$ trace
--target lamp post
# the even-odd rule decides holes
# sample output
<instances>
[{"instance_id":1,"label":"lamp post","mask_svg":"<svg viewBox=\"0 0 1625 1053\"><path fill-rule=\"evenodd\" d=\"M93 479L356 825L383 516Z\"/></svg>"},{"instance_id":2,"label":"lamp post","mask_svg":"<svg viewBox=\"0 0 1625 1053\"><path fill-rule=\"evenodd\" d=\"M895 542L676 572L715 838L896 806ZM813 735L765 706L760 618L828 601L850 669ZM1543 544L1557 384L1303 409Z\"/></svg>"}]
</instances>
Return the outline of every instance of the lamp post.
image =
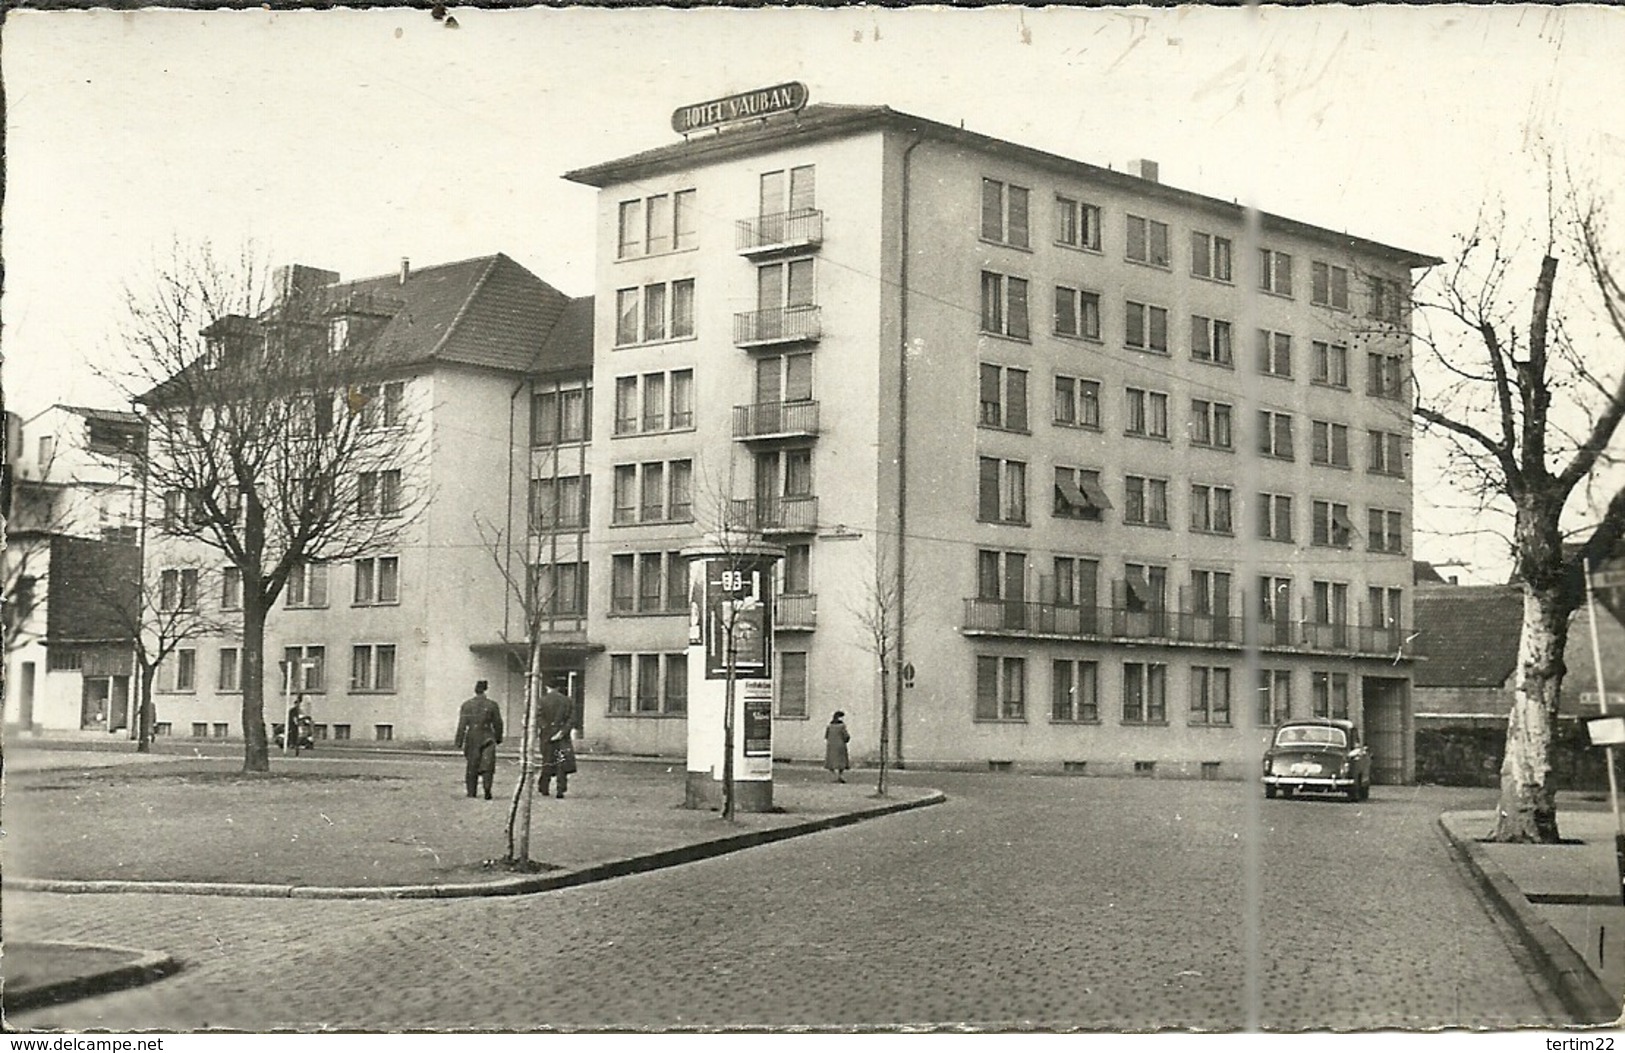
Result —
<instances>
[{"instance_id":1,"label":"lamp post","mask_svg":"<svg viewBox=\"0 0 1625 1053\"><path fill-rule=\"evenodd\" d=\"M1588 558L1583 565L1585 579L1588 620L1590 624L1592 651L1598 696L1599 717L1587 722L1587 728L1593 745L1604 745L1612 811L1615 821L1615 851L1621 901L1625 904L1625 822L1622 818L1614 760L1614 744L1625 744L1625 718L1607 716L1607 703L1595 610L1595 599L1590 562Z\"/></svg>"}]
</instances>

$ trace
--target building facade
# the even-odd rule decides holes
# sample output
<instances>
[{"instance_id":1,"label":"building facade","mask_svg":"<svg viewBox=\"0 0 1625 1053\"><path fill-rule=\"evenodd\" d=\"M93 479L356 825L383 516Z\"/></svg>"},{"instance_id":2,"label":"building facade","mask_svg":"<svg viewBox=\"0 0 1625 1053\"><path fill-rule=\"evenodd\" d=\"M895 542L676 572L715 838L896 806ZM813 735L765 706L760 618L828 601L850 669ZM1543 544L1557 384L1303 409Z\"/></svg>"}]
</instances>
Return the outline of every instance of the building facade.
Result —
<instances>
[{"instance_id":1,"label":"building facade","mask_svg":"<svg viewBox=\"0 0 1625 1053\"><path fill-rule=\"evenodd\" d=\"M582 675L590 713L603 713L587 742L618 752L682 753L687 612L676 555L731 512L783 549L776 615L774 755L816 759L829 711L845 710L859 754L875 755L882 690L862 629L876 572L901 584L903 637L894 746L906 763L1234 777L1257 750L1258 728L1287 715L1347 715L1365 724L1381 782L1410 776L1411 483L1409 478L1409 271L1434 259L1168 186L1149 162L1117 172L878 107L818 106L709 133L567 174L599 190L592 433L582 476L592 476Z\"/></svg>"}]
</instances>

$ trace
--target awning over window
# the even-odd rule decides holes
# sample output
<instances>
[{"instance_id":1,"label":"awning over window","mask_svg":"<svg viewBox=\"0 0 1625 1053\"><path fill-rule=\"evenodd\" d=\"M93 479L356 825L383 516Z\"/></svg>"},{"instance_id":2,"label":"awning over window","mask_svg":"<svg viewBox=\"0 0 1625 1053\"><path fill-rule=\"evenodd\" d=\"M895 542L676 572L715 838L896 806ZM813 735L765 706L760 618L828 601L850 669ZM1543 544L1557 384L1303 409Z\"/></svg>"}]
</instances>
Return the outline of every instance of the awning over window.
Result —
<instances>
[{"instance_id":1,"label":"awning over window","mask_svg":"<svg viewBox=\"0 0 1625 1053\"><path fill-rule=\"evenodd\" d=\"M1073 509L1080 511L1090 511L1093 506L1089 500L1070 474L1062 473L1057 476L1056 484L1065 503Z\"/></svg>"},{"instance_id":2,"label":"awning over window","mask_svg":"<svg viewBox=\"0 0 1625 1053\"><path fill-rule=\"evenodd\" d=\"M1114 507L1105 492L1100 486L1096 477L1092 475L1086 474L1081 477L1080 487L1084 496L1092 506L1102 511L1109 510Z\"/></svg>"}]
</instances>

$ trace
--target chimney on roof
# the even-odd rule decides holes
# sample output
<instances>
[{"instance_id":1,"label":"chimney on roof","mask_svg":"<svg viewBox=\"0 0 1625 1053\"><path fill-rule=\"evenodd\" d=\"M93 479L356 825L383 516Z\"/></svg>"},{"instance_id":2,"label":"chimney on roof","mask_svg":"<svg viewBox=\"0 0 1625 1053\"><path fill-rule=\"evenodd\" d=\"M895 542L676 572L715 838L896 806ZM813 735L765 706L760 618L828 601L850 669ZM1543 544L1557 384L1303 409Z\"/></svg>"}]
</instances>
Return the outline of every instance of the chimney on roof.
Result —
<instances>
[{"instance_id":1,"label":"chimney on roof","mask_svg":"<svg viewBox=\"0 0 1625 1053\"><path fill-rule=\"evenodd\" d=\"M410 263L409 258L403 256L400 261L399 280L399 284L403 286L406 284L410 276Z\"/></svg>"},{"instance_id":2,"label":"chimney on roof","mask_svg":"<svg viewBox=\"0 0 1625 1053\"><path fill-rule=\"evenodd\" d=\"M1128 167L1130 173L1143 179L1153 182L1159 182L1159 167L1156 161L1148 159L1134 159L1129 162Z\"/></svg>"}]
</instances>

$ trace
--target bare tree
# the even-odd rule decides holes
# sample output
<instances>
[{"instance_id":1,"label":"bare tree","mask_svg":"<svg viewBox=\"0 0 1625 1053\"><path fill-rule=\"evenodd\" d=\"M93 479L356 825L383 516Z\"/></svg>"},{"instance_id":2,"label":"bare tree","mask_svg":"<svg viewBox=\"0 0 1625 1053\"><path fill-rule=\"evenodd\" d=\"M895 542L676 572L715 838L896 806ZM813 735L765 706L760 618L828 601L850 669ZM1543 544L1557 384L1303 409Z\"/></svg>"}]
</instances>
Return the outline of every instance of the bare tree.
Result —
<instances>
[{"instance_id":1,"label":"bare tree","mask_svg":"<svg viewBox=\"0 0 1625 1053\"><path fill-rule=\"evenodd\" d=\"M164 534L219 551L241 573L243 617L242 716L246 771L269 770L264 712L266 616L293 574L314 563L348 559L393 546L407 533L428 495L409 486L406 470L418 441L409 404L389 405L380 386L393 356L375 340L379 305L351 302L326 283L332 276L302 268L280 270L272 284L254 259L221 260L206 247L192 252L177 250L146 287L127 290L124 346L134 365L121 382L147 413L148 475Z\"/></svg>"},{"instance_id":2,"label":"bare tree","mask_svg":"<svg viewBox=\"0 0 1625 1053\"><path fill-rule=\"evenodd\" d=\"M902 660L899 650L903 628L907 621L902 600L912 583L908 572L898 573L891 553L877 538L869 565L871 573L862 583L862 594L849 605L863 648L876 659L881 688L877 795L884 796L888 794L889 752L892 729L892 708L891 685Z\"/></svg>"},{"instance_id":3,"label":"bare tree","mask_svg":"<svg viewBox=\"0 0 1625 1053\"><path fill-rule=\"evenodd\" d=\"M1443 437L1450 445L1452 475L1486 510L1510 514L1515 578L1524 591L1522 631L1508 723L1495 840L1553 842L1559 838L1553 778L1555 727L1571 615L1584 600L1585 572L1613 554L1625 528L1625 486L1591 502L1589 513L1574 496L1602 486L1601 472L1611 464L1610 448L1625 410L1625 303L1602 211L1573 199L1552 208L1547 228L1523 252L1502 223L1482 222L1438 279L1431 302L1417 298L1433 330L1421 338L1443 383L1419 397L1414 410L1424 433ZM1558 280L1564 267L1580 277L1568 286ZM1527 300L1518 294L1528 281Z\"/></svg>"}]
</instances>

